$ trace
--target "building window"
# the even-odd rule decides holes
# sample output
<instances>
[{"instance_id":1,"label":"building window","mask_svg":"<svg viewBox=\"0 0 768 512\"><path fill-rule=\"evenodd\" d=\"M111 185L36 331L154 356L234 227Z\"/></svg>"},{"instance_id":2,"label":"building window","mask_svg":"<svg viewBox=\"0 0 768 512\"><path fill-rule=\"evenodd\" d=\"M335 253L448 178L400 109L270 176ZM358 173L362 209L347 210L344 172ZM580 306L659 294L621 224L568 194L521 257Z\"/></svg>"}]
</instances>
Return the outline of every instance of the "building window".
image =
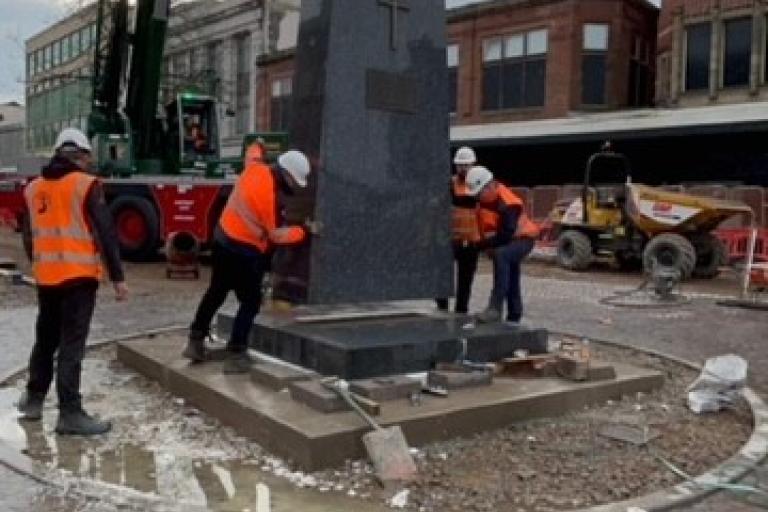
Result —
<instances>
[{"instance_id":1,"label":"building window","mask_svg":"<svg viewBox=\"0 0 768 512\"><path fill-rule=\"evenodd\" d=\"M251 69L251 38L249 34L237 38L235 42L236 46L236 112L235 121L237 133L244 133L250 130L250 99L251 89L250 85Z\"/></svg>"},{"instance_id":2,"label":"building window","mask_svg":"<svg viewBox=\"0 0 768 512\"><path fill-rule=\"evenodd\" d=\"M71 45L70 47L71 39L68 37L64 37L61 42L62 50L62 62L64 63L69 61L72 57L71 50Z\"/></svg>"},{"instance_id":3,"label":"building window","mask_svg":"<svg viewBox=\"0 0 768 512\"><path fill-rule=\"evenodd\" d=\"M724 68L723 75L723 87L734 87L745 86L749 84L750 78L752 47L752 18L741 18L725 22Z\"/></svg>"},{"instance_id":4,"label":"building window","mask_svg":"<svg viewBox=\"0 0 768 512\"><path fill-rule=\"evenodd\" d=\"M495 38L484 41L483 96L483 110L511 109L526 107L544 107L546 95L546 78L548 43L548 31L544 29L502 38Z\"/></svg>"},{"instance_id":5,"label":"building window","mask_svg":"<svg viewBox=\"0 0 768 512\"><path fill-rule=\"evenodd\" d=\"M270 115L270 131L287 131L290 127L292 104L292 77L285 77L273 80L271 90Z\"/></svg>"},{"instance_id":6,"label":"building window","mask_svg":"<svg viewBox=\"0 0 768 512\"><path fill-rule=\"evenodd\" d=\"M173 73L176 83L183 82L188 78L189 70L189 52L181 52L173 56Z\"/></svg>"},{"instance_id":7,"label":"building window","mask_svg":"<svg viewBox=\"0 0 768 512\"><path fill-rule=\"evenodd\" d=\"M605 24L585 24L583 28L582 82L582 105L604 105L606 101L606 79L607 59L609 44L609 26Z\"/></svg>"},{"instance_id":8,"label":"building window","mask_svg":"<svg viewBox=\"0 0 768 512\"><path fill-rule=\"evenodd\" d=\"M81 52L81 44L80 35L79 31L70 35L70 43L72 58L78 58Z\"/></svg>"},{"instance_id":9,"label":"building window","mask_svg":"<svg viewBox=\"0 0 768 512\"><path fill-rule=\"evenodd\" d=\"M52 44L52 66L55 67L59 66L61 63L61 41L57 41Z\"/></svg>"},{"instance_id":10,"label":"building window","mask_svg":"<svg viewBox=\"0 0 768 512\"><path fill-rule=\"evenodd\" d=\"M80 34L81 44L83 51L87 51L91 46L92 41L91 40L91 34L90 27L86 26L80 30Z\"/></svg>"},{"instance_id":11,"label":"building window","mask_svg":"<svg viewBox=\"0 0 768 512\"><path fill-rule=\"evenodd\" d=\"M457 110L458 98L458 81L459 59L459 44L451 44L446 47L448 74L449 98L450 112L454 114Z\"/></svg>"},{"instance_id":12,"label":"building window","mask_svg":"<svg viewBox=\"0 0 768 512\"><path fill-rule=\"evenodd\" d=\"M27 73L26 75L28 79L34 75L35 73L35 64L34 53L31 53L27 55Z\"/></svg>"},{"instance_id":13,"label":"building window","mask_svg":"<svg viewBox=\"0 0 768 512\"><path fill-rule=\"evenodd\" d=\"M685 91L705 90L709 88L710 54L711 55L711 23L702 23L687 27L686 32L686 42Z\"/></svg>"},{"instance_id":14,"label":"building window","mask_svg":"<svg viewBox=\"0 0 768 512\"><path fill-rule=\"evenodd\" d=\"M635 107L642 106L647 106L651 104L650 70L650 46L642 37L635 37L633 41L633 49L630 60L629 79L628 102L629 106Z\"/></svg>"}]
</instances>

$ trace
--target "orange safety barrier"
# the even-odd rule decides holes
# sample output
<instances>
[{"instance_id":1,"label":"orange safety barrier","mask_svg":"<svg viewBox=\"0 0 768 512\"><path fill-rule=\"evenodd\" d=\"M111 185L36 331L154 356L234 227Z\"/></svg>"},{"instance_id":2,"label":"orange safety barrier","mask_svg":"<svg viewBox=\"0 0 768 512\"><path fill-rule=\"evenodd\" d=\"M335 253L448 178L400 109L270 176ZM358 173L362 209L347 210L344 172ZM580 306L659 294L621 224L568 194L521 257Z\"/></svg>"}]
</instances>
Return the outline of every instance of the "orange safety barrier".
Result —
<instances>
[{"instance_id":1,"label":"orange safety barrier","mask_svg":"<svg viewBox=\"0 0 768 512\"><path fill-rule=\"evenodd\" d=\"M732 229L720 229L715 232L716 236L725 244L727 250L729 262L746 261L749 248L749 243L752 229L747 228L736 228ZM768 262L768 229L758 229L755 247L754 262Z\"/></svg>"}]
</instances>

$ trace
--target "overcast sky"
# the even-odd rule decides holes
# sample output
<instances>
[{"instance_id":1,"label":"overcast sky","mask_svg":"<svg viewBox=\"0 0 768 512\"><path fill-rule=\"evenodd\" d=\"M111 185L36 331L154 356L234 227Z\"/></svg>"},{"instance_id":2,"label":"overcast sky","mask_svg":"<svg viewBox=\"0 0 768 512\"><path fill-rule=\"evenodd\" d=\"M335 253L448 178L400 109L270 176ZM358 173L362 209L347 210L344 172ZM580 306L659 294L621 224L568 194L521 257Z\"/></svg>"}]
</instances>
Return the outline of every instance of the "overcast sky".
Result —
<instances>
[{"instance_id":1,"label":"overcast sky","mask_svg":"<svg viewBox=\"0 0 768 512\"><path fill-rule=\"evenodd\" d=\"M25 69L24 56L24 41L28 38L62 17L84 3L89 3L89 0L0 0L0 71L0 103L13 100L22 102L24 97L23 86L23 81ZM483 2L488 0L446 0L446 6L451 7Z\"/></svg>"}]
</instances>

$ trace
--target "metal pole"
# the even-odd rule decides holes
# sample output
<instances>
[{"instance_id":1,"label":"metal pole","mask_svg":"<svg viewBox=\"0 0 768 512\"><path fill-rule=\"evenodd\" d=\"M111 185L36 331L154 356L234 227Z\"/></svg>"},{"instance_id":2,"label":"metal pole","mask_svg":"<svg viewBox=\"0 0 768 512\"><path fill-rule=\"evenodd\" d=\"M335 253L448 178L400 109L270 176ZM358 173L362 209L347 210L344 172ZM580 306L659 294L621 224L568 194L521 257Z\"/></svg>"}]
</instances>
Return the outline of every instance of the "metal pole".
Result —
<instances>
[{"instance_id":1,"label":"metal pole","mask_svg":"<svg viewBox=\"0 0 768 512\"><path fill-rule=\"evenodd\" d=\"M754 254L756 246L757 235L758 231L757 227L753 223L747 250L747 257L742 284L742 298L746 299L748 295L752 269L754 264Z\"/></svg>"}]
</instances>

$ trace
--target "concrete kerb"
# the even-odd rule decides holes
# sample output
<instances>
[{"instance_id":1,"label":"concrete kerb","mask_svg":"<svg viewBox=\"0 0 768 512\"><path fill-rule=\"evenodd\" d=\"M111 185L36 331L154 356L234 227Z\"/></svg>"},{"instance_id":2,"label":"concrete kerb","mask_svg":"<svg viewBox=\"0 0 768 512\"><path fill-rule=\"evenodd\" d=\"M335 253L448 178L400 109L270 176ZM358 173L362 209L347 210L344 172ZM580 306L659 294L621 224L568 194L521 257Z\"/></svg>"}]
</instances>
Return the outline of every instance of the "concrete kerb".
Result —
<instances>
[{"instance_id":1,"label":"concrete kerb","mask_svg":"<svg viewBox=\"0 0 768 512\"><path fill-rule=\"evenodd\" d=\"M718 486L736 482L751 472L768 456L768 405L752 390L748 388L742 393L752 412L754 420L753 432L750 438L732 458L688 482L633 499L580 509L573 512L625 512L632 507L649 512L664 511L695 503L720 490ZM21 475L42 484L62 490L69 490L89 499L103 500L114 494L116 489L114 485L93 480L61 483L50 479L35 471L33 461L0 441L0 464ZM168 501L158 496L120 487L121 499L135 504L184 506L186 510L197 510L189 504ZM594 342L623 349L636 351L647 355L669 360L698 371L701 365L681 358L650 349L641 348L618 342L589 338ZM89 350L118 342L150 336L165 334L183 329L183 325L163 328L98 340L89 344ZM22 367L0 375L0 386L4 386L26 368ZM563 332L551 332L556 335L582 338L581 335Z\"/></svg>"}]
</instances>

